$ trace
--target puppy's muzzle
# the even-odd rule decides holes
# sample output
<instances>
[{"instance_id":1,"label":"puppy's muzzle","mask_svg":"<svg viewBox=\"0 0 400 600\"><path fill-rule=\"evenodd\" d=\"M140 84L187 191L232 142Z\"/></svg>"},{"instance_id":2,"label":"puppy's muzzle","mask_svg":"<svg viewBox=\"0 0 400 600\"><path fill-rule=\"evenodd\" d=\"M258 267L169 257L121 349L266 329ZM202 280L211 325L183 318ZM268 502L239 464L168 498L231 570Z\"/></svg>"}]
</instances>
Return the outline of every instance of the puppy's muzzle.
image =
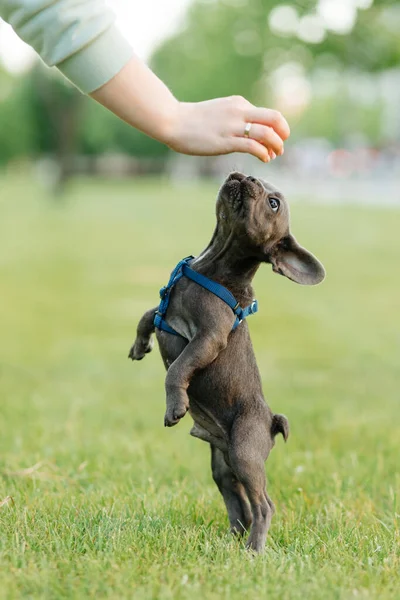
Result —
<instances>
[{"instance_id":1,"label":"puppy's muzzle","mask_svg":"<svg viewBox=\"0 0 400 600\"><path fill-rule=\"evenodd\" d=\"M262 184L255 178L251 176L247 177L241 173L237 172L233 172L228 177L224 185L224 189L230 199L236 202L248 197L254 197L263 190Z\"/></svg>"}]
</instances>

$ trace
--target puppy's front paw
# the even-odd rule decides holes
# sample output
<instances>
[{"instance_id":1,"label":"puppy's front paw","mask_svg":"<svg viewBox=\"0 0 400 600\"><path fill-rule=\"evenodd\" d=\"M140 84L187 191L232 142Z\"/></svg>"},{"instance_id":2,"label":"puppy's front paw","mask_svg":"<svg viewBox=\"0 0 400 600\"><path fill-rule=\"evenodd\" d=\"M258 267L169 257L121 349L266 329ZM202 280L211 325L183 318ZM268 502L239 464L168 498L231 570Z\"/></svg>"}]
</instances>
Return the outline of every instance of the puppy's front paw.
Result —
<instances>
[{"instance_id":1,"label":"puppy's front paw","mask_svg":"<svg viewBox=\"0 0 400 600\"><path fill-rule=\"evenodd\" d=\"M137 338L131 348L128 356L132 361L137 360L142 360L147 353L151 352L154 344L153 339L145 340Z\"/></svg>"},{"instance_id":2,"label":"puppy's front paw","mask_svg":"<svg viewBox=\"0 0 400 600\"><path fill-rule=\"evenodd\" d=\"M180 419L184 417L189 407L188 403L183 401L171 403L167 403L167 408L164 419L164 427L171 427L177 424L180 420Z\"/></svg>"}]
</instances>

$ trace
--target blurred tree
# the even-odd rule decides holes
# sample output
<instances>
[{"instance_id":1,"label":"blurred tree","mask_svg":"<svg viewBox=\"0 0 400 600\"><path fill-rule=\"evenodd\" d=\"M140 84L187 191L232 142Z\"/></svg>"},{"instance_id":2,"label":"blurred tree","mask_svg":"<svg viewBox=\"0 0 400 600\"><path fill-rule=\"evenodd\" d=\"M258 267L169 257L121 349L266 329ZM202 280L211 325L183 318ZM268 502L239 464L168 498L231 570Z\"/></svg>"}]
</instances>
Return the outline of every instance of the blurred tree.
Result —
<instances>
[{"instance_id":1,"label":"blurred tree","mask_svg":"<svg viewBox=\"0 0 400 600\"><path fill-rule=\"evenodd\" d=\"M83 96L63 78L53 73L50 75L49 70L38 65L25 80L25 97L29 102L32 112L32 120L36 126L36 154L51 154L57 162L59 171L56 183L56 191L60 193L73 173L73 158L77 151L78 132Z\"/></svg>"},{"instance_id":2,"label":"blurred tree","mask_svg":"<svg viewBox=\"0 0 400 600\"><path fill-rule=\"evenodd\" d=\"M152 64L159 76L165 80L179 97L187 101L221 95L240 94L256 102L265 100L265 81L265 77L282 64L292 61L301 62L308 72L314 67L316 58L324 57L346 68L370 71L379 71L399 65L400 59L400 44L398 34L400 27L400 6L398 0L376 0L369 9L357 11L357 20L351 32L345 35L322 29L318 36L317 0L301 0L283 3L279 0L196 0L188 12L184 28L160 46L153 55ZM269 20L272 11L280 7L292 12L282 16L283 21L280 33L270 27ZM308 16L308 34L299 38L295 27L291 30L289 21L290 14L299 21Z\"/></svg>"},{"instance_id":3,"label":"blurred tree","mask_svg":"<svg viewBox=\"0 0 400 600\"><path fill-rule=\"evenodd\" d=\"M372 6L366 10L359 10L355 26L349 35L341 35L330 32L322 43L315 48L315 53L327 52L334 56L341 62L343 66L366 71L377 72L400 66L400 43L399 39L400 23L400 4L398 0L374 0Z\"/></svg>"},{"instance_id":4,"label":"blurred tree","mask_svg":"<svg viewBox=\"0 0 400 600\"><path fill-rule=\"evenodd\" d=\"M4 73L0 74L1 91L0 100L0 130L1 134L0 153L0 161L7 161L19 156L39 156L45 154L52 154L58 162L59 170L58 187L60 191L71 173L71 157L76 151L77 129L82 96L59 76L50 75L49 71L39 64L24 77L16 78Z\"/></svg>"},{"instance_id":5,"label":"blurred tree","mask_svg":"<svg viewBox=\"0 0 400 600\"><path fill-rule=\"evenodd\" d=\"M30 107L24 96L24 90L25 84L22 79L16 79L7 73L0 70L0 163L30 153L34 150L36 133L34 124L30 116ZM21 123L25 124L21 128Z\"/></svg>"}]
</instances>

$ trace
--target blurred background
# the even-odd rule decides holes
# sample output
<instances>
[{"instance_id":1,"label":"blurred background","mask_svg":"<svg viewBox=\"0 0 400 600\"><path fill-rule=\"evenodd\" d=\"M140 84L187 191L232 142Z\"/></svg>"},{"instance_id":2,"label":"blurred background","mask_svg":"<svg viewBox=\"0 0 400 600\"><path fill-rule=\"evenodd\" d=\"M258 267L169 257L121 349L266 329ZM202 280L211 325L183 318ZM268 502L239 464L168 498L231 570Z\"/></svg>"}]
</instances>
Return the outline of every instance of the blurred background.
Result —
<instances>
[{"instance_id":1,"label":"blurred background","mask_svg":"<svg viewBox=\"0 0 400 600\"><path fill-rule=\"evenodd\" d=\"M400 45L398 39L400 24L400 4L395 0L304 0L288 3L274 0L157 0L137 6L126 0L110 2L117 14L120 27L139 55L147 60L180 100L195 101L224 95L241 94L253 102L281 110L290 122L292 134L284 157L267 168L270 173L283 173L287 191L301 191L319 200L373 202L378 192L381 202L392 203L400 200L397 182L400 172ZM247 157L200 159L174 155L165 147L130 129L105 110L83 97L55 72L45 68L30 49L3 22L0 26L0 168L4 171L28 172L45 186L61 191L69 178L79 175L118 177L165 174L178 180L206 177L220 177L233 166L259 173L266 171L262 165Z\"/></svg>"}]
</instances>

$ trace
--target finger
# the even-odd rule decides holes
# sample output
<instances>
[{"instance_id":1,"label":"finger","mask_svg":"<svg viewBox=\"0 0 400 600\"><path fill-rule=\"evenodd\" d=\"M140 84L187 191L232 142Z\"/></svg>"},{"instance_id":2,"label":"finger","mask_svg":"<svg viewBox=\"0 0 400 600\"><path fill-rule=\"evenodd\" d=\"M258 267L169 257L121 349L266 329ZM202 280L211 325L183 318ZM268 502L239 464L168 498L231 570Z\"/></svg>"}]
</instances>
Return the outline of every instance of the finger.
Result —
<instances>
[{"instance_id":1,"label":"finger","mask_svg":"<svg viewBox=\"0 0 400 600\"><path fill-rule=\"evenodd\" d=\"M270 162L271 158L270 159L269 153L265 146L253 139L244 137L233 137L232 140L232 152L248 153L258 158L262 161L266 163Z\"/></svg>"},{"instance_id":2,"label":"finger","mask_svg":"<svg viewBox=\"0 0 400 600\"><path fill-rule=\"evenodd\" d=\"M273 150L269 150L269 155L272 160L273 160L277 157L276 156L275 152L271 151Z\"/></svg>"},{"instance_id":3,"label":"finger","mask_svg":"<svg viewBox=\"0 0 400 600\"><path fill-rule=\"evenodd\" d=\"M264 125L271 127L284 142L290 135L290 129L286 120L280 112L275 110L259 107L251 107L246 114L246 119L250 122L258 123Z\"/></svg>"},{"instance_id":4,"label":"finger","mask_svg":"<svg viewBox=\"0 0 400 600\"><path fill-rule=\"evenodd\" d=\"M272 150L276 155L281 155L283 150L283 142L279 135L269 126L261 125L257 123L252 123L249 133L249 138L257 141L262 144L266 147L268 151Z\"/></svg>"}]
</instances>

